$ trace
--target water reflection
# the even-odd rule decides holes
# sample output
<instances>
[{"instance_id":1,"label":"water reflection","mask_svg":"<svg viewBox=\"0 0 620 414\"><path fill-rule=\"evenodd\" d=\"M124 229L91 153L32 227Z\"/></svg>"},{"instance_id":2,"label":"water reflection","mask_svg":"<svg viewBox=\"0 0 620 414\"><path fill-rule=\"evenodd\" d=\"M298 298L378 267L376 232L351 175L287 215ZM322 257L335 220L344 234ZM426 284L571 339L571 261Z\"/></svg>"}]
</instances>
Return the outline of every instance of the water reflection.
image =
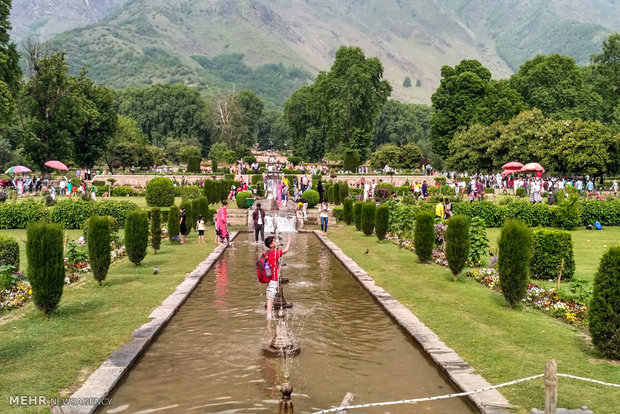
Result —
<instances>
[{"instance_id":1,"label":"water reflection","mask_svg":"<svg viewBox=\"0 0 620 414\"><path fill-rule=\"evenodd\" d=\"M163 413L194 412L200 413L275 412L280 395L275 387L284 381L284 364L281 359L262 357L260 344L273 336L273 329L265 320L265 286L256 282L255 261L265 247L253 245L253 235L243 234L209 273L112 395L112 404L100 411L130 413L152 410ZM338 405L347 392L357 393L356 403L394 400L443 394L453 389L438 371L385 314L314 235L299 234L294 237L291 255L287 255L282 275L292 280L284 286L286 299L296 304L289 311L288 324L302 350L301 354L290 361L290 378L295 390L293 396L296 412L305 413ZM414 410L432 413L452 413L471 412L470 407L458 399L416 405ZM411 413L411 406L389 407L389 413ZM358 411L362 413L382 413L386 410L377 408Z\"/></svg>"}]
</instances>

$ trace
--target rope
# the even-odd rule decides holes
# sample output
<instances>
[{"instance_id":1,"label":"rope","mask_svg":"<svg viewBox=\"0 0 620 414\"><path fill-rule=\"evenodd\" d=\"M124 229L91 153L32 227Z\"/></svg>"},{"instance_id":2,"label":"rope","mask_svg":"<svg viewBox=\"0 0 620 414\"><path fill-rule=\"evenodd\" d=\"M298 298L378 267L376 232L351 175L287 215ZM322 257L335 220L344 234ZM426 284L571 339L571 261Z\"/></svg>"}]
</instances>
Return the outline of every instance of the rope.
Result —
<instances>
[{"instance_id":1,"label":"rope","mask_svg":"<svg viewBox=\"0 0 620 414\"><path fill-rule=\"evenodd\" d=\"M457 393L428 397L413 399L395 401L372 403L333 408L314 412L313 414L324 414L362 408L397 405L404 404L412 404L420 402L440 400L458 397L463 397L504 387L544 377L544 374L541 374L533 376L519 379L497 385L466 392ZM557 376L585 381L607 386L618 387L620 388L620 384L608 383L602 381L565 374L558 373Z\"/></svg>"}]
</instances>

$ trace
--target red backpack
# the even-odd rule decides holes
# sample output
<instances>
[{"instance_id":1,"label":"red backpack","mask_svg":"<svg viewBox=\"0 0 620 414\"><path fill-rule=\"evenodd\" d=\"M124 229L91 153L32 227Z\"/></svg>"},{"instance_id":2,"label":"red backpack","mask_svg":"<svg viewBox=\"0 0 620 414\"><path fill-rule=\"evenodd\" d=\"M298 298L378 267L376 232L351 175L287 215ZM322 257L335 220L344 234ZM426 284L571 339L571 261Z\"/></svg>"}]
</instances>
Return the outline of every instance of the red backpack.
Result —
<instances>
[{"instance_id":1,"label":"red backpack","mask_svg":"<svg viewBox=\"0 0 620 414\"><path fill-rule=\"evenodd\" d=\"M268 259L268 252L261 254L260 258L257 260L256 264L257 278L260 283L270 283L272 275L272 271Z\"/></svg>"}]
</instances>

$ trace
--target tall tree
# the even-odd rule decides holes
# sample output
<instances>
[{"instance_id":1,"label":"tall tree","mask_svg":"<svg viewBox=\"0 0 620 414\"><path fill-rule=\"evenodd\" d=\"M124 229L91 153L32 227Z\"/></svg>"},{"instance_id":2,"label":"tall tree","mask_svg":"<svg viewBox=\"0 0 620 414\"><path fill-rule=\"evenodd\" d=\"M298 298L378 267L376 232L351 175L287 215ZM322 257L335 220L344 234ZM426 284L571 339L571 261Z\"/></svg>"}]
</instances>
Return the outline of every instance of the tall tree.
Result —
<instances>
[{"instance_id":1,"label":"tall tree","mask_svg":"<svg viewBox=\"0 0 620 414\"><path fill-rule=\"evenodd\" d=\"M247 134L242 139L242 143L245 147L250 148L254 147L257 142L257 138L260 120L263 112L264 105L262 101L254 91L250 90L243 90L238 93L238 103L243 115L243 121L247 126Z\"/></svg>"},{"instance_id":2,"label":"tall tree","mask_svg":"<svg viewBox=\"0 0 620 414\"><path fill-rule=\"evenodd\" d=\"M269 149L271 147L277 150L282 150L286 148L286 141L288 137L287 130L283 114L278 111L265 111L262 115L259 121L257 139L259 148L263 150Z\"/></svg>"},{"instance_id":3,"label":"tall tree","mask_svg":"<svg viewBox=\"0 0 620 414\"><path fill-rule=\"evenodd\" d=\"M602 53L591 56L591 64L596 74L595 88L601 96L603 100L603 122L608 123L620 123L620 34L616 33L609 36L602 44ZM619 128L616 132L620 132Z\"/></svg>"},{"instance_id":4,"label":"tall tree","mask_svg":"<svg viewBox=\"0 0 620 414\"><path fill-rule=\"evenodd\" d=\"M10 42L9 32L11 28L9 17L12 2L9 0L0 0L0 125L6 122L12 115L14 109L15 99L18 93L22 74L19 65L19 55L15 44Z\"/></svg>"},{"instance_id":5,"label":"tall tree","mask_svg":"<svg viewBox=\"0 0 620 414\"><path fill-rule=\"evenodd\" d=\"M430 108L424 105L411 104L407 104L394 100L388 100L376 122L371 149L375 150L382 145L388 143L399 145L404 145L411 142L416 143L424 140L428 140L428 125L430 125Z\"/></svg>"},{"instance_id":6,"label":"tall tree","mask_svg":"<svg viewBox=\"0 0 620 414\"><path fill-rule=\"evenodd\" d=\"M316 111L313 110L314 106L313 97L313 86L304 86L292 94L285 104L285 108L284 115L291 138L294 154L301 157L307 161L320 161L325 153L325 138L327 126L320 122Z\"/></svg>"},{"instance_id":7,"label":"tall tree","mask_svg":"<svg viewBox=\"0 0 620 414\"><path fill-rule=\"evenodd\" d=\"M503 126L499 121L489 126L478 124L473 124L466 130L462 130L456 133L453 140L449 143L450 155L446 161L449 168L460 171L475 172L486 172L494 169L493 161L487 151L490 143L496 140L501 134Z\"/></svg>"}]
</instances>

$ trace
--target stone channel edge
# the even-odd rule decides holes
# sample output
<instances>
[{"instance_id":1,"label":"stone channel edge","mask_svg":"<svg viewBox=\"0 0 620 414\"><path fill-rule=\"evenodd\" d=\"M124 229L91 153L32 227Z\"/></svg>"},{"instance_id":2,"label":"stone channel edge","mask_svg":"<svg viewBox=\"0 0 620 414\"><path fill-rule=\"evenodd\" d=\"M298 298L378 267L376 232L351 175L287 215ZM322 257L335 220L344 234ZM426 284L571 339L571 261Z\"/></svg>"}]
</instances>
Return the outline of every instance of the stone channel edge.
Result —
<instances>
[{"instance_id":1,"label":"stone channel edge","mask_svg":"<svg viewBox=\"0 0 620 414\"><path fill-rule=\"evenodd\" d=\"M492 386L480 375L474 373L474 369L459 356L454 350L450 348L429 328L425 325L408 309L383 289L375 284L374 280L354 260L349 257L334 243L327 237L322 235L319 230L312 231L324 245L330 250L349 272L406 333L410 335L462 393ZM504 396L497 390L492 390L471 395L467 397L477 410L484 414L507 414L512 406Z\"/></svg>"},{"instance_id":2,"label":"stone channel edge","mask_svg":"<svg viewBox=\"0 0 620 414\"><path fill-rule=\"evenodd\" d=\"M155 309L149 315L150 321L145 323L134 331L131 336L134 339L115 351L92 373L82 385L70 398L72 403L60 406L51 407L51 413L56 414L92 414L100 407L98 403L88 404L87 401L102 401L107 398L117 384L128 372L131 367L148 347L154 339L189 296L216 262L223 255L228 245L219 245L212 251L210 255L191 272L187 274L184 280L177 286L175 291L171 294ZM239 232L231 232L231 241L235 240ZM80 401L79 405L72 401Z\"/></svg>"}]
</instances>

